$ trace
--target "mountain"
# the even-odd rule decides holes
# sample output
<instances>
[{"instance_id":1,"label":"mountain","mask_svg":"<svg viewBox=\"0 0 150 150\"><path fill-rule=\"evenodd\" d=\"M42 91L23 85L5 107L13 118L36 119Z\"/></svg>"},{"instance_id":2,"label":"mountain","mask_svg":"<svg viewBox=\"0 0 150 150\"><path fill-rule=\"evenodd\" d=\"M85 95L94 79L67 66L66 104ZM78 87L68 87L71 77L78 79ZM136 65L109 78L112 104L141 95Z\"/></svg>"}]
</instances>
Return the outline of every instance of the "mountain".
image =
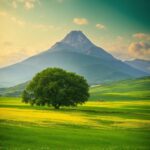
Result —
<instances>
[{"instance_id":1,"label":"mountain","mask_svg":"<svg viewBox=\"0 0 150 150\"><path fill-rule=\"evenodd\" d=\"M115 58L103 49L95 45L80 31L71 31L64 39L54 45L46 51L29 58L21 62L0 69L0 87L7 87L16 85L25 82L29 80L38 72L48 67L59 67L69 71L75 72L78 74L82 75L87 79L89 84L95 84L114 81L116 80L120 80L129 78L133 78L147 75L146 73L138 70Z\"/></svg>"},{"instance_id":2,"label":"mountain","mask_svg":"<svg viewBox=\"0 0 150 150\"><path fill-rule=\"evenodd\" d=\"M134 60L126 61L124 62L126 63L132 67L133 67L142 71L150 74L150 60L149 60L135 59Z\"/></svg>"}]
</instances>

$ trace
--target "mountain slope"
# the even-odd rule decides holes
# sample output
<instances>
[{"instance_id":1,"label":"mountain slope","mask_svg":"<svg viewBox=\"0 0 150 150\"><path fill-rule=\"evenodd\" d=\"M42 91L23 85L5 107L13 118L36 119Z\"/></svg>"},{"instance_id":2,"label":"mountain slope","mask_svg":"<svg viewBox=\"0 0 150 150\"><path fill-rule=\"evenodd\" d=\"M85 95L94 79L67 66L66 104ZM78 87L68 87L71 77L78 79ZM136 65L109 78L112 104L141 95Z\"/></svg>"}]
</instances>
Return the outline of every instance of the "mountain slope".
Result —
<instances>
[{"instance_id":1,"label":"mountain slope","mask_svg":"<svg viewBox=\"0 0 150 150\"><path fill-rule=\"evenodd\" d=\"M67 70L72 71L85 76L90 82L91 80L93 84L98 82L101 83L99 79L103 81L115 80L127 78L130 76L128 75L127 75L118 70L110 65L106 62L100 59L101 58L97 58L73 52L58 51L60 52L49 52L43 53L39 56L33 57L22 62L18 64L13 65L13 66L0 70L2 72L0 75L2 79L3 77L3 81L8 81L8 80L15 85L27 80L31 79L32 75L33 77L36 71L37 72L45 68L49 67L53 67L53 66L62 68ZM24 77L26 77L26 80L24 80ZM10 76L11 73L11 78Z\"/></svg>"},{"instance_id":2,"label":"mountain slope","mask_svg":"<svg viewBox=\"0 0 150 150\"><path fill-rule=\"evenodd\" d=\"M142 71L146 72L150 74L150 61L147 60L135 59L130 61L125 61L125 63L126 63L132 67L133 67Z\"/></svg>"},{"instance_id":3,"label":"mountain slope","mask_svg":"<svg viewBox=\"0 0 150 150\"><path fill-rule=\"evenodd\" d=\"M87 38L81 31L71 31L62 41L58 42L51 48L44 52L29 58L19 63L0 69L0 87L4 87L13 86L17 84L25 82L29 80L38 72L48 67L58 67L83 75L87 79L89 84L95 84L125 79L139 77L147 74L143 72L129 66L121 61L116 59L111 55L103 50L103 49L96 46L91 42Z\"/></svg>"}]
</instances>

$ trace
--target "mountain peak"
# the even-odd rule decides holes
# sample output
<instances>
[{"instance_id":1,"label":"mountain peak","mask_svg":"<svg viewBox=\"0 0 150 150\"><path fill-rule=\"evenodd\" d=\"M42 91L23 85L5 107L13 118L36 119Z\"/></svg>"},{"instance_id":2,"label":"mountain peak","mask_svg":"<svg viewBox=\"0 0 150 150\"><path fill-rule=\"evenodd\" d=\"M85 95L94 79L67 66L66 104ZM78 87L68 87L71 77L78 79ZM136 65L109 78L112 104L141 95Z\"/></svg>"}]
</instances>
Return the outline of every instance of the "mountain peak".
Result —
<instances>
[{"instance_id":1,"label":"mountain peak","mask_svg":"<svg viewBox=\"0 0 150 150\"><path fill-rule=\"evenodd\" d=\"M73 30L69 32L68 35L71 34L69 35L74 34L82 34L84 33L80 30Z\"/></svg>"},{"instance_id":2,"label":"mountain peak","mask_svg":"<svg viewBox=\"0 0 150 150\"><path fill-rule=\"evenodd\" d=\"M48 50L53 51L65 51L76 52L92 56L110 60L114 59L114 57L108 53L103 49L99 47L98 47L91 42L82 31L71 31L71 32L67 34L64 38L64 39L59 42L58 42L50 49Z\"/></svg>"},{"instance_id":3,"label":"mountain peak","mask_svg":"<svg viewBox=\"0 0 150 150\"><path fill-rule=\"evenodd\" d=\"M87 48L86 49L91 47L92 45L93 47L93 43L84 35L82 31L78 31L74 30L75 31L72 31L65 36L65 37L61 42L68 44L73 47L76 48L85 48L83 49Z\"/></svg>"},{"instance_id":4,"label":"mountain peak","mask_svg":"<svg viewBox=\"0 0 150 150\"><path fill-rule=\"evenodd\" d=\"M81 37L88 39L87 38L82 31L78 30L73 30L69 32L64 39L72 38L76 38Z\"/></svg>"}]
</instances>

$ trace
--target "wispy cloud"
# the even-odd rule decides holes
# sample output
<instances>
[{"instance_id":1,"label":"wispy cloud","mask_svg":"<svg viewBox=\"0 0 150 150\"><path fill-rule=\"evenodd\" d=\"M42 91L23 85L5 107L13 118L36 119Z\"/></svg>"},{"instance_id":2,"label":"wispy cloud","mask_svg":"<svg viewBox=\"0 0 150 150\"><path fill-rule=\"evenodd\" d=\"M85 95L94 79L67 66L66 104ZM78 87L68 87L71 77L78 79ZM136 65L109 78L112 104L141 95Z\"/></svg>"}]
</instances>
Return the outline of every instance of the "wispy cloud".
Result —
<instances>
[{"instance_id":1,"label":"wispy cloud","mask_svg":"<svg viewBox=\"0 0 150 150\"><path fill-rule=\"evenodd\" d=\"M88 24L88 20L85 18L75 18L73 19L73 23L74 23L78 25L84 25Z\"/></svg>"},{"instance_id":2,"label":"wispy cloud","mask_svg":"<svg viewBox=\"0 0 150 150\"><path fill-rule=\"evenodd\" d=\"M16 23L18 25L23 26L27 23L26 22L13 16L10 18L12 22Z\"/></svg>"},{"instance_id":3,"label":"wispy cloud","mask_svg":"<svg viewBox=\"0 0 150 150\"><path fill-rule=\"evenodd\" d=\"M133 37L139 39L150 40L150 35L145 33L135 33L134 35L133 33Z\"/></svg>"},{"instance_id":4,"label":"wispy cloud","mask_svg":"<svg viewBox=\"0 0 150 150\"><path fill-rule=\"evenodd\" d=\"M16 0L13 0L12 3L13 8L17 8L18 6L18 4Z\"/></svg>"},{"instance_id":5,"label":"wispy cloud","mask_svg":"<svg viewBox=\"0 0 150 150\"><path fill-rule=\"evenodd\" d=\"M19 47L18 45L16 48L15 44L9 41L5 41L2 43L0 43L4 46L0 48L3 50L3 54L1 51L0 55L0 59L1 57L0 62L0 67L2 67L12 64L12 62L15 63L19 61L17 60L23 60L23 59L28 57L27 52L26 54L26 50L25 52L24 49Z\"/></svg>"},{"instance_id":6,"label":"wispy cloud","mask_svg":"<svg viewBox=\"0 0 150 150\"><path fill-rule=\"evenodd\" d=\"M18 18L12 15L5 11L0 11L0 16L8 19L12 22L20 26L24 26L26 23L23 19Z\"/></svg>"},{"instance_id":7,"label":"wispy cloud","mask_svg":"<svg viewBox=\"0 0 150 150\"><path fill-rule=\"evenodd\" d=\"M41 24L31 24L31 27L36 29L40 29L46 31L51 30L49 29L54 29L55 27L51 25Z\"/></svg>"},{"instance_id":8,"label":"wispy cloud","mask_svg":"<svg viewBox=\"0 0 150 150\"><path fill-rule=\"evenodd\" d=\"M136 58L140 58L149 59L150 57L150 44L146 42L134 42L129 45L128 50L129 54Z\"/></svg>"},{"instance_id":9,"label":"wispy cloud","mask_svg":"<svg viewBox=\"0 0 150 150\"><path fill-rule=\"evenodd\" d=\"M96 28L102 30L106 29L106 26L102 24L98 23L97 25L96 23Z\"/></svg>"},{"instance_id":10,"label":"wispy cloud","mask_svg":"<svg viewBox=\"0 0 150 150\"><path fill-rule=\"evenodd\" d=\"M23 5L24 8L28 10L29 10L35 7L36 4L38 4L39 6L40 2L39 0L11 0L12 2L12 4L13 8L17 8L21 5Z\"/></svg>"},{"instance_id":11,"label":"wispy cloud","mask_svg":"<svg viewBox=\"0 0 150 150\"><path fill-rule=\"evenodd\" d=\"M21 27L23 27L27 26L33 29L36 29L46 31L53 29L55 29L57 28L52 25L41 23L33 23L28 21L28 22L21 18L16 17L6 12L2 11L0 13L1 18L2 17L6 17L13 23Z\"/></svg>"},{"instance_id":12,"label":"wispy cloud","mask_svg":"<svg viewBox=\"0 0 150 150\"><path fill-rule=\"evenodd\" d=\"M24 6L26 9L30 9L34 8L35 5L33 1L29 1L25 2Z\"/></svg>"},{"instance_id":13,"label":"wispy cloud","mask_svg":"<svg viewBox=\"0 0 150 150\"><path fill-rule=\"evenodd\" d=\"M44 44L38 43L37 46L23 46L22 44L18 45L18 43L16 46L16 44L9 41L4 41L6 42L0 43L4 46L1 49L3 50L3 54L1 51L0 56L0 67L3 67L9 65L13 63L17 63L17 62L27 58L36 54L42 52L45 46L42 45ZM38 45L40 44L43 46Z\"/></svg>"}]
</instances>

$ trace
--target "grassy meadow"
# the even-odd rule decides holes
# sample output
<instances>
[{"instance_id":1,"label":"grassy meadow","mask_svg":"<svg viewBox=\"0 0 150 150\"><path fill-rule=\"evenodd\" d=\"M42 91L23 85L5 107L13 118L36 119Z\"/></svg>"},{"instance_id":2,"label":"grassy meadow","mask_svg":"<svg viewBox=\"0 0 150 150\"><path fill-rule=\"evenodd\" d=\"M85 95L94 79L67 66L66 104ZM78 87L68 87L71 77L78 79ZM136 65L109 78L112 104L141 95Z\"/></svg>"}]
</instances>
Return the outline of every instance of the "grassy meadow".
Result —
<instances>
[{"instance_id":1,"label":"grassy meadow","mask_svg":"<svg viewBox=\"0 0 150 150\"><path fill-rule=\"evenodd\" d=\"M150 77L142 77L144 78L133 79L125 80L111 83L107 84L98 85L94 87L93 86L90 90L91 95L90 100L95 101L99 100L104 101L124 101L124 100L126 101L131 100L129 101L138 100L150 100Z\"/></svg>"},{"instance_id":2,"label":"grassy meadow","mask_svg":"<svg viewBox=\"0 0 150 150\"><path fill-rule=\"evenodd\" d=\"M109 85L97 86L90 89L91 96L89 101L83 105L76 108L68 108L64 107L59 110L55 110L51 107L30 106L21 102L21 98L7 97L0 97L0 149L5 150L149 150L150 148L150 100L148 92L149 87L147 83L149 79L145 79L146 84L141 84L145 81L130 81L131 85L127 82L124 81ZM139 85L143 86L143 91ZM137 99L141 92L141 97ZM132 94L134 90L136 94ZM109 93L113 93L110 97ZM120 92L117 90L120 89Z\"/></svg>"}]
</instances>

